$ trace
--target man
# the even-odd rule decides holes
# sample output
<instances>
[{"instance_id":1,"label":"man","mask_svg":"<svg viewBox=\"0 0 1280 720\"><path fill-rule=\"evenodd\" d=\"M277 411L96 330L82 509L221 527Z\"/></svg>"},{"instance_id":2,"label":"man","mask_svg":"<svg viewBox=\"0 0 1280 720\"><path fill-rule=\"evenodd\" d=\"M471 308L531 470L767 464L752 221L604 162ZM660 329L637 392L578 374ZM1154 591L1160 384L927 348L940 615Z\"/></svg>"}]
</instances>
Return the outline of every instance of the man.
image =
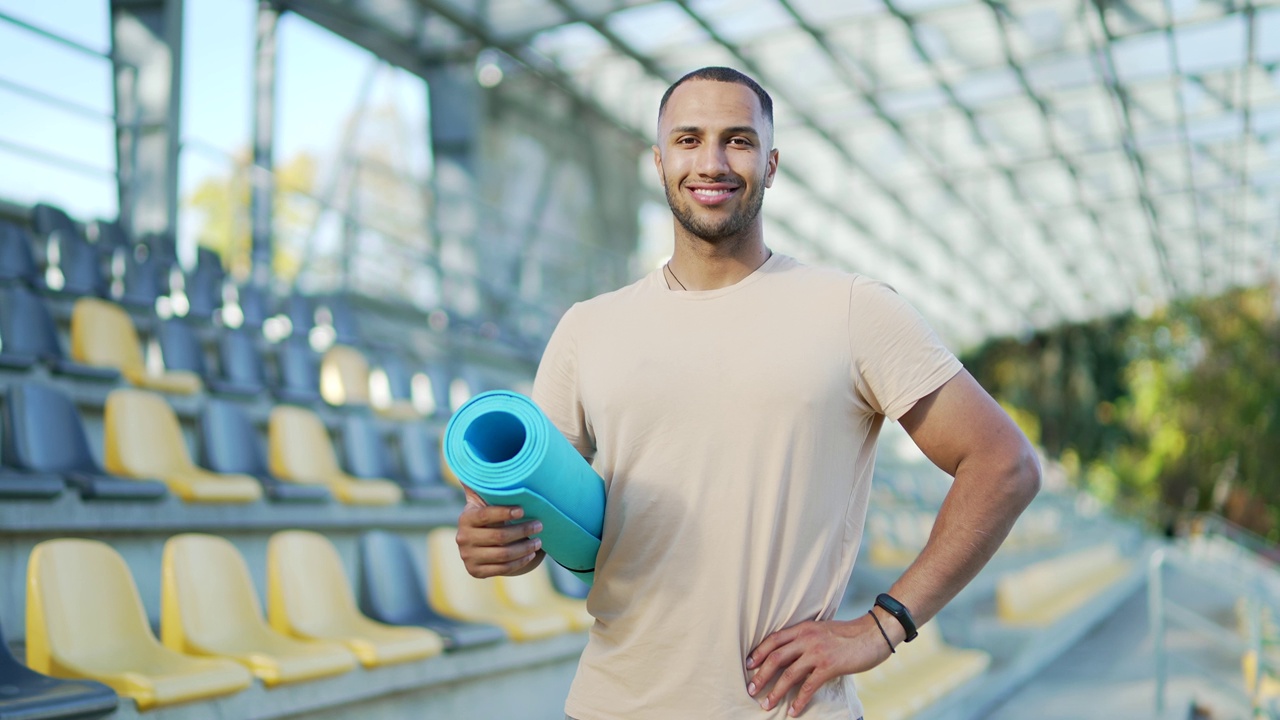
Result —
<instances>
[{"instance_id":1,"label":"man","mask_svg":"<svg viewBox=\"0 0 1280 720\"><path fill-rule=\"evenodd\" d=\"M853 720L862 712L849 676L885 661L912 627L930 620L987 562L1039 488L1039 468L1029 442L908 305L886 286L861 276L810 267L768 250L759 209L778 168L770 97L752 79L727 68L703 68L674 83L662 100L654 162L674 217L675 243L671 261L635 284L571 307L552 336L535 379L534 399L607 482L606 519L588 608L596 619L565 709L576 720L713 719L804 717ZM930 460L956 477L923 552L871 611L849 622L832 621L852 570L867 512L876 439L885 417L899 421ZM477 577L527 572L542 560L537 522L521 522L518 508L488 507L471 492L459 520L458 544L469 571Z\"/></svg>"}]
</instances>

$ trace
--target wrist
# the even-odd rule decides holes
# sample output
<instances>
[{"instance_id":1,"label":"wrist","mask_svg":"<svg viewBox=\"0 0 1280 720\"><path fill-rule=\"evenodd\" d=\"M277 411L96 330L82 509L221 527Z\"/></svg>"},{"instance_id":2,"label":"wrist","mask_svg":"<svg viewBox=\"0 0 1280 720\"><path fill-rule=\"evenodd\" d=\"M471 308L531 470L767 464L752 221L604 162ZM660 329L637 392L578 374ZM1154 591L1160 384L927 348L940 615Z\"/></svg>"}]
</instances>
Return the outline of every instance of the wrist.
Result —
<instances>
[{"instance_id":1,"label":"wrist","mask_svg":"<svg viewBox=\"0 0 1280 720\"><path fill-rule=\"evenodd\" d=\"M905 631L895 618L883 608L878 606L873 606L869 613L878 621L880 628L888 643L891 650L894 650L905 641L906 635Z\"/></svg>"}]
</instances>

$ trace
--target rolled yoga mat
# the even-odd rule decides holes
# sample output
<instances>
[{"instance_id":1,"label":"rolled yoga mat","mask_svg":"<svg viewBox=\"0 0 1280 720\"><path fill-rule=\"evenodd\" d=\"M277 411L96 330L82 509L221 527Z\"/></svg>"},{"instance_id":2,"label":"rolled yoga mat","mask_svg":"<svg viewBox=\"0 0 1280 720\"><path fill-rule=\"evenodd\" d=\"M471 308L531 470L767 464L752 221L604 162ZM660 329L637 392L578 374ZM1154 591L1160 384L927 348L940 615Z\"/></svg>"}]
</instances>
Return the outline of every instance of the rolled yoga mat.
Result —
<instances>
[{"instance_id":1,"label":"rolled yoga mat","mask_svg":"<svg viewBox=\"0 0 1280 720\"><path fill-rule=\"evenodd\" d=\"M491 505L517 505L525 510L524 520L537 519L544 524L539 536L546 554L589 584L593 582L596 556L599 549L604 517L605 489L603 480L530 399L511 391L491 391L474 396L453 415L445 429L444 458L460 481Z\"/></svg>"}]
</instances>

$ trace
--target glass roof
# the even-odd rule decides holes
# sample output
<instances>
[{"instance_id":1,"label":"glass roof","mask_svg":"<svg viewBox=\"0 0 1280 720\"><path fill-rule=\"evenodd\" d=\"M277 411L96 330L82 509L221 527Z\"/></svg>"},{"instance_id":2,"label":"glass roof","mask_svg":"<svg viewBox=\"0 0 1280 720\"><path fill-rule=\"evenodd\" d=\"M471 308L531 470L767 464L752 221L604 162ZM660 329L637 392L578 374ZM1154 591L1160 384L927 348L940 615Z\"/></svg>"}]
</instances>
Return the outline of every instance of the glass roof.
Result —
<instances>
[{"instance_id":1,"label":"glass roof","mask_svg":"<svg viewBox=\"0 0 1280 720\"><path fill-rule=\"evenodd\" d=\"M1277 3L1193 0L752 0L416 0L427 13L432 50L463 54L496 47L531 72L546 73L603 109L619 124L648 137L664 87L685 72L707 64L733 65L757 78L774 97L782 171L765 204L771 246L885 279L909 297L955 346L965 347L993 335L1015 335L1060 322L1152 307L1180 295L1217 293L1234 286L1269 282L1276 272L1280 206L1280 9Z\"/></svg>"}]
</instances>

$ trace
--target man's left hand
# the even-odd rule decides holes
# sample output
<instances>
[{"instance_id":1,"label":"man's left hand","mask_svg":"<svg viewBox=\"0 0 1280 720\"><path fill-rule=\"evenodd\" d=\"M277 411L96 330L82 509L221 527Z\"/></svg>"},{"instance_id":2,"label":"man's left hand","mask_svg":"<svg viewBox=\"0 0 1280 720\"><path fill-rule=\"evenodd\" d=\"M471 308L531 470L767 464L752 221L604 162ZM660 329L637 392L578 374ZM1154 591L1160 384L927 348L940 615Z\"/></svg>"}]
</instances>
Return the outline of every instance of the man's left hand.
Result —
<instances>
[{"instance_id":1,"label":"man's left hand","mask_svg":"<svg viewBox=\"0 0 1280 720\"><path fill-rule=\"evenodd\" d=\"M788 712L791 717L800 716L816 691L829 681L840 676L869 670L886 660L893 653L871 616L864 615L851 621L809 621L781 630L770 635L748 655L745 667L756 670L748 685L748 693L755 697L777 676L777 683L760 702L764 710L771 710L798 686L799 691Z\"/></svg>"}]
</instances>

